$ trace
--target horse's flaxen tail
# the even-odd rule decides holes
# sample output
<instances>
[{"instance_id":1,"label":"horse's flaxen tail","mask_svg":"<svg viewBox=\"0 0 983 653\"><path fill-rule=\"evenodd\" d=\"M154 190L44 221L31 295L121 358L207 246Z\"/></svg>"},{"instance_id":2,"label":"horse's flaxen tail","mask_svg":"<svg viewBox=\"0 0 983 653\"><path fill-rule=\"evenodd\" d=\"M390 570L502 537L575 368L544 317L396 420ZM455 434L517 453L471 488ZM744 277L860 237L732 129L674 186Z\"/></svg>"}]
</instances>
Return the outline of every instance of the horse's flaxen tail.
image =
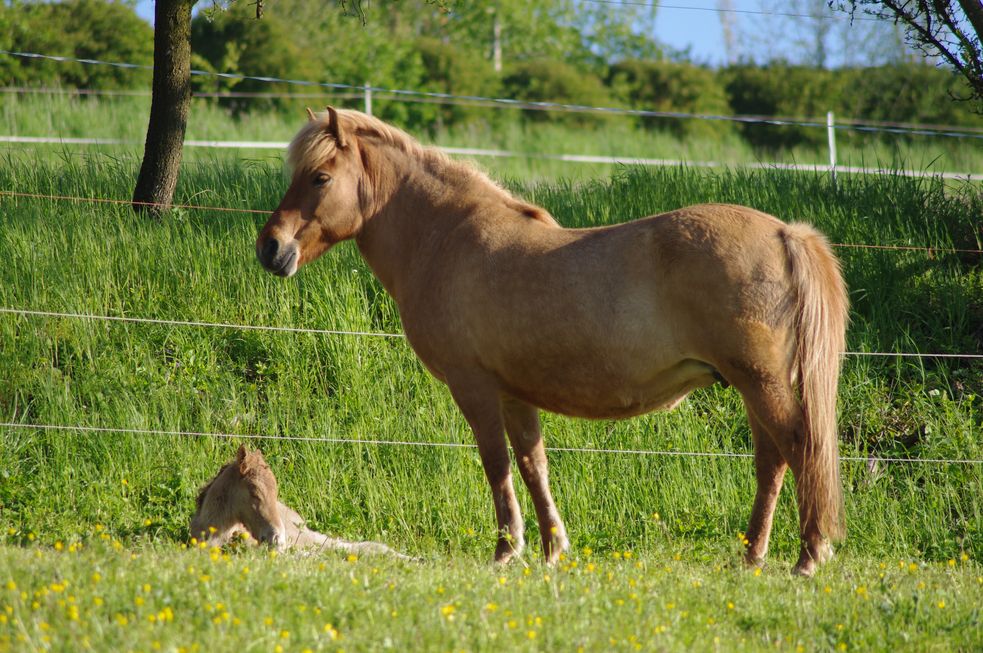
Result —
<instances>
[{"instance_id":1,"label":"horse's flaxen tail","mask_svg":"<svg viewBox=\"0 0 983 653\"><path fill-rule=\"evenodd\" d=\"M790 267L792 280L797 293L796 328L797 335L796 368L805 424L802 457L803 469L796 482L800 489L800 523L805 524L815 518L822 534L831 540L842 539L845 533L839 466L836 406L838 383L845 342L849 302L839 263L824 236L807 224L789 224L782 232Z\"/></svg>"}]
</instances>

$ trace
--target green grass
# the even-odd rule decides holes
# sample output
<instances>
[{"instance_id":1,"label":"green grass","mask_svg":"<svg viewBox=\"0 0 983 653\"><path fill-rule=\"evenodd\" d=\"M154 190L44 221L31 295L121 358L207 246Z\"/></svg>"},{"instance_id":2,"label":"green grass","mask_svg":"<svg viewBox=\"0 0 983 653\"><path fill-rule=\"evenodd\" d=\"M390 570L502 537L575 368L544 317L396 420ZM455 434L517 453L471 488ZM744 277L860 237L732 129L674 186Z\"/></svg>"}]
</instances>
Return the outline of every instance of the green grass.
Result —
<instances>
[{"instance_id":1,"label":"green grass","mask_svg":"<svg viewBox=\"0 0 983 653\"><path fill-rule=\"evenodd\" d=\"M595 576L572 570L499 571L487 564L496 534L489 494L475 449L257 440L280 479L281 495L319 530L351 538L380 540L431 561L419 567L383 561L318 561L237 553L199 582L209 556L180 550L198 487L232 456L239 439L72 430L71 425L132 429L469 443L472 436L444 387L426 373L402 340L29 317L0 314L0 416L6 422L65 425L65 429L0 428L0 537L0 584L9 578L29 595L0 596L15 612L0 629L12 648L43 646L41 621L51 625L52 646L69 649L86 636L95 650L187 646L272 649L279 630L290 630L289 650L331 645L358 650L380 648L389 636L395 648L482 649L520 643L528 648L597 650L634 635L656 649L737 648L827 649L846 643L852 648L980 648L981 465L843 463L849 534L837 558L812 582L787 577L798 547L794 506L787 486L777 512L770 566L761 578L737 569L736 534L745 527L754 491L750 460L551 452L553 490L576 552L588 547L606 561ZM0 307L231 323L398 332L397 310L347 242L288 282L261 271L252 249L261 216L174 210L158 222L136 217L125 207L0 197ZM511 184L569 226L606 224L702 201L733 201L818 225L835 242L978 248L983 196L974 185L953 191L937 181L888 176L842 178L836 188L822 175L624 169L610 180ZM841 454L983 459L980 407L983 368L977 361L847 358L841 390ZM983 318L983 279L979 255L839 249L853 302L850 350L980 352ZM617 422L544 417L547 446L750 452L750 438L738 393L717 387L698 392L675 412ZM133 157L67 156L60 159L8 154L0 167L0 190L128 198L138 162ZM176 199L181 202L272 210L285 186L279 164L214 158L187 166ZM54 595L29 608L36 588L69 578L82 611L74 626ZM171 601L181 622L151 627L133 601L143 583L151 583L154 608ZM295 606L320 607L345 637L338 644L313 638L323 624ZM214 625L202 605L220 601L248 626ZM115 553L90 535L102 524L136 560ZM503 613L483 614L487 601L514 612L521 624L512 632ZM58 541L87 543L76 556L50 552ZM519 490L531 542L537 540L529 497ZM611 559L614 551L632 550L645 569ZM89 587L93 570L112 580L105 590ZM453 623L439 608L457 601ZM524 620L537 615L546 625L528 629ZM502 573L513 592L496 589ZM399 589L380 598L391 579ZM117 611L132 627L114 625ZM243 580L242 565L257 573Z\"/></svg>"},{"instance_id":2,"label":"green grass","mask_svg":"<svg viewBox=\"0 0 983 653\"><path fill-rule=\"evenodd\" d=\"M50 546L0 547L0 650L100 651L363 650L511 650L808 651L873 650L972 651L983 646L978 609L983 580L978 564L958 559L934 565L894 559L876 565L865 559L838 558L835 569L807 582L790 580L783 570L765 570L757 576L733 564L737 550L720 547L713 557L696 559L665 544L642 554L576 552L553 569L537 564L499 569L464 558L412 564L377 558L349 560L331 554L316 559L242 551L227 554L148 544L133 551L104 532L83 543L59 543L60 553Z\"/></svg>"},{"instance_id":3,"label":"green grass","mask_svg":"<svg viewBox=\"0 0 983 653\"><path fill-rule=\"evenodd\" d=\"M756 150L740 137L736 129L723 131L720 135L683 138L659 131L637 129L631 117L609 116L590 128L545 122L521 124L512 110L501 110L493 125L483 120L439 131L424 140L438 145L528 152L529 158L478 158L480 164L495 175L531 179L607 177L618 169L616 165L567 162L537 158L541 155L569 154L718 162L733 165L752 162L778 162L827 165L830 156L825 146L795 148L783 151ZM150 97L78 97L55 95L0 96L0 133L8 135L110 138L134 141L134 146L87 146L86 150L133 154L144 143ZM983 149L976 140L916 136L911 138L868 136L838 132L838 165L940 172L983 173ZM187 140L234 140L289 141L305 118L299 105L295 116L256 110L234 119L212 102L197 98L192 105ZM281 152L268 150L223 151L221 156L280 162ZM61 146L5 144L6 149L16 151L34 149L54 155L64 151ZM184 156L191 161L211 161L215 156L214 150L188 147ZM361 102L349 101L346 106L361 109ZM312 107L324 104L311 98Z\"/></svg>"}]
</instances>

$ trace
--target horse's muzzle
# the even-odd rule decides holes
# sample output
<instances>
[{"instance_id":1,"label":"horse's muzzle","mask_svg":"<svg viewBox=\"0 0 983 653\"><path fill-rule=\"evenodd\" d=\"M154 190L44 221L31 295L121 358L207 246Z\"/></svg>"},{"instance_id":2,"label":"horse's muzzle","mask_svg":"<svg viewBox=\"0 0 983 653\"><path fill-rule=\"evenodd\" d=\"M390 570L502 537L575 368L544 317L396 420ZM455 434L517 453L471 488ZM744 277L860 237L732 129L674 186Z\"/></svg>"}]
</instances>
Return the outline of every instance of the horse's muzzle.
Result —
<instances>
[{"instance_id":1,"label":"horse's muzzle","mask_svg":"<svg viewBox=\"0 0 983 653\"><path fill-rule=\"evenodd\" d=\"M298 267L300 255L298 244L295 240L282 245L275 237L269 237L264 243L261 241L257 243L257 257L265 269L279 276L288 277L295 273Z\"/></svg>"}]
</instances>

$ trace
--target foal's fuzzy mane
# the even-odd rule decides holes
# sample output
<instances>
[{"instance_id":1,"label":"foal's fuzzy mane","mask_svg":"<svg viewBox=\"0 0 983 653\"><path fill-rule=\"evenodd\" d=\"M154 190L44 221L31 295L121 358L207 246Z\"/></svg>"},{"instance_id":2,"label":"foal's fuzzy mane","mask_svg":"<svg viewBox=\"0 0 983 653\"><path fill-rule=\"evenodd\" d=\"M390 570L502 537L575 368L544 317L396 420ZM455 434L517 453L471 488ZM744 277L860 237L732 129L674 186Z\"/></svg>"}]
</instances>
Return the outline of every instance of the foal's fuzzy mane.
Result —
<instances>
[{"instance_id":1,"label":"foal's fuzzy mane","mask_svg":"<svg viewBox=\"0 0 983 653\"><path fill-rule=\"evenodd\" d=\"M349 138L365 139L390 146L419 161L424 169L441 176L472 180L499 196L508 207L529 218L555 225L555 220L544 209L517 198L493 181L484 173L465 162L455 161L436 148L424 146L409 134L374 117L358 111L338 109L336 113L343 133ZM312 171L333 157L339 147L330 128L330 115L326 112L318 114L301 128L288 146L288 164L294 171Z\"/></svg>"}]
</instances>

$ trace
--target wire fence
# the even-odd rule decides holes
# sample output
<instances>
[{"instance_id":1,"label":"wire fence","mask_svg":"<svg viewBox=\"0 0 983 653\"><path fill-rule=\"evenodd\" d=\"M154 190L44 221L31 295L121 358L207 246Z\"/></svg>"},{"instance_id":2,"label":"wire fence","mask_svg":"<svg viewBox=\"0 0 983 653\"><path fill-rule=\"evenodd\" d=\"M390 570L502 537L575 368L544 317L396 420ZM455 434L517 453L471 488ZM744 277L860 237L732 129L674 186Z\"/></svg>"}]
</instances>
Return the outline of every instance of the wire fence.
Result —
<instances>
[{"instance_id":1,"label":"wire fence","mask_svg":"<svg viewBox=\"0 0 983 653\"><path fill-rule=\"evenodd\" d=\"M303 93L232 91L192 91L192 98L209 99L265 99L300 100L323 99L363 100L365 96L365 85L355 87L361 92L353 93L326 92ZM22 94L96 96L121 96L152 97L151 90L124 90L34 86L9 86L0 88L0 94ZM837 122L847 125L892 128L907 130L922 130L936 132L957 132L983 135L983 127L873 120L839 117ZM408 102L412 101L431 102L442 104L460 104L464 106L487 107L496 106L490 102L458 102L453 98L419 98L415 100L411 98L382 97L381 99L397 99ZM816 117L808 118L801 117L742 114L733 116L736 119L759 120L805 121L819 124L822 120ZM533 106L520 106L523 101L516 100L516 108L538 110ZM376 89L377 93L385 93Z\"/></svg>"},{"instance_id":2,"label":"wire fence","mask_svg":"<svg viewBox=\"0 0 983 653\"><path fill-rule=\"evenodd\" d=\"M191 69L191 75L243 81L249 81L362 92L376 98L379 93L391 95L393 100L410 97L487 103L492 106L529 110L557 111L662 118L691 119L804 127L866 132L932 136L958 138L983 139L983 134L962 129L957 130L878 126L852 122L829 125L826 121L805 119L790 119L775 117L707 114L586 105L556 102L522 100L510 98L458 94L409 89L398 89L374 86L367 84L353 84L316 81L220 72ZM130 69L153 70L150 65L5 50L0 48L0 54L14 57L91 65L99 65Z\"/></svg>"},{"instance_id":3,"label":"wire fence","mask_svg":"<svg viewBox=\"0 0 983 653\"><path fill-rule=\"evenodd\" d=\"M31 199L37 199L86 203L106 204L122 206L142 206L166 209L169 208L259 215L270 216L271 210L253 209L179 203L166 204L119 199L21 192L9 190L0 190L0 198L5 197ZM983 249L934 247L911 245L895 245L852 243L829 243L834 248L922 252L930 256L945 254L983 254Z\"/></svg>"},{"instance_id":4,"label":"wire fence","mask_svg":"<svg viewBox=\"0 0 983 653\"><path fill-rule=\"evenodd\" d=\"M940 178L968 182L983 181L983 173L919 170L891 168L876 168L838 165L834 162L827 164L803 164L776 162L754 162L732 163L713 161L695 161L679 159L663 159L620 156L561 154L490 149L435 146L438 150L453 156L462 156L548 160L586 164L633 165L653 167L735 168L840 174L893 175L920 178ZM0 136L0 143L79 145L142 145L140 141L105 138L11 136ZM289 143L272 141L249 141L185 140L184 146L199 148L283 150Z\"/></svg>"},{"instance_id":5,"label":"wire fence","mask_svg":"<svg viewBox=\"0 0 983 653\"><path fill-rule=\"evenodd\" d=\"M405 339L405 334L391 332L325 329L266 325L258 325L188 320L175 320L160 318L103 315L6 307L0 307L0 314L15 315L43 318L57 318L170 326L212 328L323 335L390 338ZM845 351L845 356L862 357L891 357L929 359L954 359L983 360L983 354L965 353L881 352L855 351Z\"/></svg>"},{"instance_id":6,"label":"wire fence","mask_svg":"<svg viewBox=\"0 0 983 653\"><path fill-rule=\"evenodd\" d=\"M222 439L253 440L268 440L355 445L397 446L466 449L477 450L477 444L457 442L397 440L370 438L338 438L334 437L211 432L123 428L94 426L41 424L12 422L0 422L0 428L45 431L73 431L95 433L121 433L165 437L206 437ZM548 452L590 454L731 459L754 459L753 453L633 449L582 447L547 447ZM867 463L950 464L975 465L983 464L983 460L968 458L924 458L869 456L840 456L840 461Z\"/></svg>"}]
</instances>

